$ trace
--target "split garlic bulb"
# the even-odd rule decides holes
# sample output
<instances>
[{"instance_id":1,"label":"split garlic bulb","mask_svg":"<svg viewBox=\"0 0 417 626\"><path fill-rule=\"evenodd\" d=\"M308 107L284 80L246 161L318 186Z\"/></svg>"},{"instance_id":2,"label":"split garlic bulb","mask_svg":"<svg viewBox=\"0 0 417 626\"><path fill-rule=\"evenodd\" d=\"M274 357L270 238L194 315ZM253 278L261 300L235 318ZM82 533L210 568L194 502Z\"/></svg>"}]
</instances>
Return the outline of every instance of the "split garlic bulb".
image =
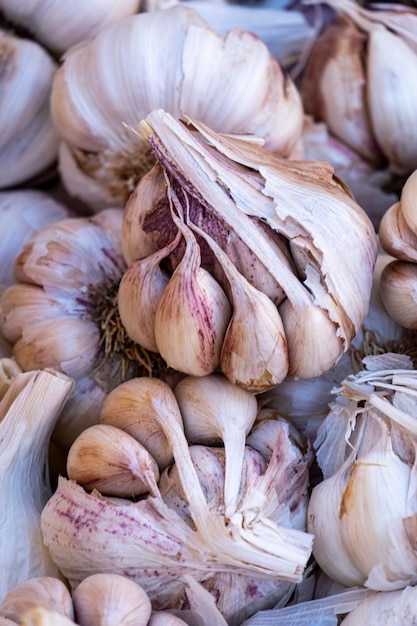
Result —
<instances>
[{"instance_id":1,"label":"split garlic bulb","mask_svg":"<svg viewBox=\"0 0 417 626\"><path fill-rule=\"evenodd\" d=\"M416 470L417 437L415 388L417 371L413 369L409 357L393 354L364 358L367 370L348 376L343 382L328 415L319 430L316 442L318 462L323 472L324 480L313 488L308 509L308 528L315 536L313 553L319 565L328 576L344 586L365 586L373 590L387 591L403 588L417 581L417 561L414 522L417 510L414 486Z\"/></svg>"},{"instance_id":2,"label":"split garlic bulb","mask_svg":"<svg viewBox=\"0 0 417 626\"><path fill-rule=\"evenodd\" d=\"M312 49L304 73L302 89L303 101L307 111L318 120L325 121L330 131L367 160L378 166L388 161L392 171L398 174L408 174L417 167L417 114L414 105L417 81L417 40L416 36L417 12L415 8L398 5L385 8L383 4L368 10L352 0L329 0L325 3L335 11L336 18L323 32Z\"/></svg>"},{"instance_id":3,"label":"split garlic bulb","mask_svg":"<svg viewBox=\"0 0 417 626\"><path fill-rule=\"evenodd\" d=\"M137 12L141 0L119 0L115 3L111 0L93 0L86 3L82 0L69 0L64 3L57 3L52 0L42 0L35 2L28 0L21 0L17 3L13 0L0 0L0 9L5 17L17 25L28 29L34 38L46 47L60 54L73 45L79 43L92 36L107 25L115 22Z\"/></svg>"},{"instance_id":4,"label":"split garlic bulb","mask_svg":"<svg viewBox=\"0 0 417 626\"><path fill-rule=\"evenodd\" d=\"M59 161L62 178L69 192L96 208L125 202L142 174L149 170L153 160L147 143L126 127L136 128L141 120L154 109L163 107L177 117L184 112L201 119L220 132L252 133L265 140L266 149L287 155L291 153L301 133L303 117L300 96L289 76L284 73L265 45L255 35L234 29L224 38L214 33L196 13L186 7L178 6L166 10L136 15L106 28L90 41L68 51L54 81L51 102L51 111L56 128L62 139Z\"/></svg>"},{"instance_id":5,"label":"split garlic bulb","mask_svg":"<svg viewBox=\"0 0 417 626\"><path fill-rule=\"evenodd\" d=\"M256 392L263 391L282 382L288 374L301 378L315 377L331 369L348 349L367 313L377 252L375 231L367 215L335 178L331 167L321 162L286 160L267 152L255 142L241 137L216 133L201 122L186 116L187 126L162 109L151 112L139 127L159 161L151 173L140 181L126 208L122 231L122 248L127 264L150 256L177 238L179 218L197 235L193 245L200 247L201 266L209 271L222 286L232 306L232 315L218 359L213 361L212 372L219 366L230 381ZM197 340L176 345L176 369L189 373L185 368L191 350L197 359L203 348ZM164 271L175 272L184 259L182 243L165 259L154 257ZM148 291L136 289L133 297L137 307L141 297L145 308L153 285L148 284ZM195 318L195 324L201 324L201 335L206 329L206 317ZM161 288L160 303L170 285ZM120 297L129 299L129 289ZM163 324L159 324L158 333L164 332ZM134 306L128 308L134 318ZM182 352L183 366L178 360Z\"/></svg>"},{"instance_id":6,"label":"split garlic bulb","mask_svg":"<svg viewBox=\"0 0 417 626\"><path fill-rule=\"evenodd\" d=\"M0 143L0 190L25 182L42 173L56 161L58 149L58 136L52 122L50 107L50 99L53 77L58 65L38 43L23 38L19 38L0 28L0 42L2 53L1 65L2 69L0 81L2 94L2 123Z\"/></svg>"},{"instance_id":7,"label":"split garlic bulb","mask_svg":"<svg viewBox=\"0 0 417 626\"><path fill-rule=\"evenodd\" d=\"M140 584L149 595L155 609L182 608L184 597L184 576L189 576L214 590L220 591L222 609L233 619L233 614L244 616L251 606L255 610L269 601L267 591L285 594L291 586L300 581L311 551L312 536L305 531L309 457L292 438L290 429L283 423L269 432L270 452L267 456L248 446L240 436L241 422L232 420L228 432L216 429L223 446L212 448L202 445L190 445L185 435L181 412L174 391L161 379L143 377L138 379L136 408L139 422L141 413L152 414L154 422L163 430L175 463L163 471L155 495L144 495L138 501L108 499L95 490L88 492L75 481L61 478L56 491L43 511L43 538L60 570L75 589L92 571L122 574ZM226 473L230 467L228 456L241 460L236 469L238 481L230 481L235 491L226 512ZM240 592L233 597L233 588L224 588L223 582L235 576ZM304 502L304 516L294 514L294 499ZM255 585L259 592L248 604L248 595ZM207 402L207 396L196 394L195 403ZM240 396L252 397L248 391L237 388ZM236 411L240 410L242 402L236 401ZM232 393L236 387L226 381ZM114 459L121 457L114 448ZM112 406L117 414L118 402ZM153 426L148 419L148 431Z\"/></svg>"}]
</instances>

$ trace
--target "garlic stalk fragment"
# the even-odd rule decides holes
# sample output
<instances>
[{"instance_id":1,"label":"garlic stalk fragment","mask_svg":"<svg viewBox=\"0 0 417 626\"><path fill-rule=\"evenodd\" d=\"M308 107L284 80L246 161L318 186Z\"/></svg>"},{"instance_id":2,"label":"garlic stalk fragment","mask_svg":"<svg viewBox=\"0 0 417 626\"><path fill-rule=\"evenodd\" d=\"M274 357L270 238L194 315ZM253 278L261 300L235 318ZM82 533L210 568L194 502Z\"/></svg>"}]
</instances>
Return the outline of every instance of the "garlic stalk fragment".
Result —
<instances>
[{"instance_id":1,"label":"garlic stalk fragment","mask_svg":"<svg viewBox=\"0 0 417 626\"><path fill-rule=\"evenodd\" d=\"M201 119L220 132L252 133L264 139L267 149L290 155L302 130L302 109L301 98L294 84L270 53L264 43L249 32L233 29L224 37L216 34L195 11L185 6L176 6L162 11L140 13L108 26L90 40L68 51L54 81L51 103L51 111L55 126L62 140L60 151L60 169L64 183L71 194L79 197L94 209L125 203L140 177L149 170L154 160L146 143L126 130L126 126L135 127L152 110L163 107L177 117L184 111ZM162 36L165 46L159 45Z\"/></svg>"},{"instance_id":2,"label":"garlic stalk fragment","mask_svg":"<svg viewBox=\"0 0 417 626\"><path fill-rule=\"evenodd\" d=\"M283 322L289 353L289 373L301 377L312 377L330 369L348 348L352 338L359 328L367 311L376 254L376 238L373 226L364 212L334 180L331 168L323 163L286 161L269 154L256 144L239 138L217 134L202 123L187 117L188 127L174 119L169 113L159 110L151 113L140 125L140 130L171 177L189 196L189 202L199 205L195 210L206 211L244 241L288 296L279 309ZM265 233L265 223L273 232L286 237L293 262L293 269L274 254L274 249ZM340 246L343 231L343 241L357 241L352 253L351 246Z\"/></svg>"},{"instance_id":3,"label":"garlic stalk fragment","mask_svg":"<svg viewBox=\"0 0 417 626\"><path fill-rule=\"evenodd\" d=\"M40 45L27 39L19 38L0 29L1 62L2 116L3 120L0 143L0 189L23 183L42 173L56 161L58 150L58 136L52 122L49 103L53 79L57 66L55 62Z\"/></svg>"},{"instance_id":4,"label":"garlic stalk fragment","mask_svg":"<svg viewBox=\"0 0 417 626\"><path fill-rule=\"evenodd\" d=\"M45 370L17 374L0 403L0 456L2 460L2 477L0 493L4 505L0 519L0 552L2 556L2 566L0 574L0 603L18 583L37 576L60 576L59 572L42 540L40 528L40 514L52 491L48 481L47 454L49 439L59 413L66 399L72 390L73 382L70 378L52 371Z\"/></svg>"}]
</instances>

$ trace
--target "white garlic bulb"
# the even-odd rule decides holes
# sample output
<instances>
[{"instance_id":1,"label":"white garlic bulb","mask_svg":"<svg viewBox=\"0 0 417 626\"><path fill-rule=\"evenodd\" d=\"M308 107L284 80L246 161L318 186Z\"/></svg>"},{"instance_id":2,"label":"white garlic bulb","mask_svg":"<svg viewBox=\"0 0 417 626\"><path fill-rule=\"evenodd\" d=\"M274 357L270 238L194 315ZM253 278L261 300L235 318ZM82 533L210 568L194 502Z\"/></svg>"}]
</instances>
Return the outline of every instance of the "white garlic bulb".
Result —
<instances>
[{"instance_id":1,"label":"white garlic bulb","mask_svg":"<svg viewBox=\"0 0 417 626\"><path fill-rule=\"evenodd\" d=\"M417 509L413 489L416 466L417 439L415 389L416 374L408 357L388 354L363 359L368 369L345 379L326 419L319 429L317 440L317 458L325 479L313 488L308 510L308 528L315 536L313 552L319 565L329 577L346 586L366 586L371 589L385 591L403 588L417 580L417 556L414 550L415 534L413 523Z\"/></svg>"},{"instance_id":2,"label":"white garlic bulb","mask_svg":"<svg viewBox=\"0 0 417 626\"><path fill-rule=\"evenodd\" d=\"M107 25L122 19L129 15L136 13L139 8L140 0L119 0L115 3L110 0L90 0L87 4L82 0L70 0L64 3L57 3L52 0L42 0L35 2L28 0L21 0L17 3L13 0L0 0L0 9L6 18L21 27L27 28L35 39L48 48L60 53L94 35L101 29Z\"/></svg>"},{"instance_id":3,"label":"white garlic bulb","mask_svg":"<svg viewBox=\"0 0 417 626\"><path fill-rule=\"evenodd\" d=\"M303 119L301 99L291 79L284 73L263 42L247 31L231 30L225 38L214 33L194 11L183 6L176 6L166 10L136 15L104 29L95 38L69 51L55 77L51 101L51 110L56 128L63 140L60 151L60 171L67 189L93 207L125 203L139 177L149 169L153 160L145 141L126 127L137 128L140 121L152 110L162 107L177 117L184 112L201 119L218 131L237 133L252 133L264 140L266 149L289 155L301 134Z\"/></svg>"},{"instance_id":4,"label":"white garlic bulb","mask_svg":"<svg viewBox=\"0 0 417 626\"><path fill-rule=\"evenodd\" d=\"M52 80L58 65L40 45L27 39L19 38L0 29L0 42L2 50L2 69L0 81L2 93L2 121L0 144L0 189L23 183L42 173L56 161L58 149L58 136L52 122L50 107Z\"/></svg>"},{"instance_id":5,"label":"white garlic bulb","mask_svg":"<svg viewBox=\"0 0 417 626\"><path fill-rule=\"evenodd\" d=\"M43 191L35 190L0 191L0 255L0 286L5 287L15 282L13 271L14 262L21 250L23 244L37 232L52 223L65 218L69 216L69 211L65 206Z\"/></svg>"},{"instance_id":6,"label":"white garlic bulb","mask_svg":"<svg viewBox=\"0 0 417 626\"><path fill-rule=\"evenodd\" d=\"M5 617L19 624L24 613L31 608L36 606L41 605L57 612L71 619L74 619L74 609L70 593L64 582L58 578L51 576L38 576L22 582L11 589L4 599L0 606L0 616Z\"/></svg>"}]
</instances>

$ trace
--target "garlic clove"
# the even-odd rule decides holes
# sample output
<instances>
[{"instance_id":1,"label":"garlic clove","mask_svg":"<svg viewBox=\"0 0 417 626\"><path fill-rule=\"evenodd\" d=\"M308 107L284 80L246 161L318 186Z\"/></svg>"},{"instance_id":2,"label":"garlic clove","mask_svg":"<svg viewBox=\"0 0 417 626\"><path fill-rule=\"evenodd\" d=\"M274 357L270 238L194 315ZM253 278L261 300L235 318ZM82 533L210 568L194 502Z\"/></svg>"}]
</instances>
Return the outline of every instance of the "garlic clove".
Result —
<instances>
[{"instance_id":1,"label":"garlic clove","mask_svg":"<svg viewBox=\"0 0 417 626\"><path fill-rule=\"evenodd\" d=\"M399 324L405 328L412 329L417 329L417 317L416 313L417 291L417 265L411 262L394 260L387 264L384 268L381 274L380 285L380 295L384 306L390 316Z\"/></svg>"},{"instance_id":2,"label":"garlic clove","mask_svg":"<svg viewBox=\"0 0 417 626\"><path fill-rule=\"evenodd\" d=\"M107 573L98 573L86 577L73 592L73 599L77 622L81 626L122 626L147 626L151 613L151 601L142 587L130 579L122 575Z\"/></svg>"},{"instance_id":3,"label":"garlic clove","mask_svg":"<svg viewBox=\"0 0 417 626\"><path fill-rule=\"evenodd\" d=\"M382 247L387 253L400 260L405 261L417 262L417 235L410 229L405 220L402 202L397 202L386 211L382 217L378 231L379 240Z\"/></svg>"},{"instance_id":4,"label":"garlic clove","mask_svg":"<svg viewBox=\"0 0 417 626\"><path fill-rule=\"evenodd\" d=\"M20 626L74 626L75 622L67 617L53 610L42 606L34 607L25 612L20 622L19 621Z\"/></svg>"},{"instance_id":5,"label":"garlic clove","mask_svg":"<svg viewBox=\"0 0 417 626\"><path fill-rule=\"evenodd\" d=\"M173 273L158 302L155 315L155 338L159 353L170 367L186 374L202 376L212 373L220 364L220 355L225 332L231 316L231 309L227 296L219 284L208 271L202 268L199 246L191 230L176 217L175 222L186 240L186 247L183 258Z\"/></svg>"},{"instance_id":6,"label":"garlic clove","mask_svg":"<svg viewBox=\"0 0 417 626\"><path fill-rule=\"evenodd\" d=\"M246 437L253 425L256 418L257 404L255 396L248 391L229 382L223 375L215 374L204 377L186 377L175 386L174 393L180 409L184 424L184 429L188 440L195 443L210 443L214 441L222 441L225 448L226 461L224 493L225 515L229 516L236 510L244 456ZM212 398L216 398L216 404L213 405Z\"/></svg>"},{"instance_id":7,"label":"garlic clove","mask_svg":"<svg viewBox=\"0 0 417 626\"><path fill-rule=\"evenodd\" d=\"M69 618L74 620L74 610L71 596L67 587L60 579L50 576L41 576L32 578L17 585L9 592L3 600L0 606L0 616L10 619L14 622L19 623L26 611L33 607L40 605Z\"/></svg>"},{"instance_id":8,"label":"garlic clove","mask_svg":"<svg viewBox=\"0 0 417 626\"><path fill-rule=\"evenodd\" d=\"M415 235L417 232L416 205L417 177L417 169L409 175L402 188L400 200L401 214L411 232Z\"/></svg>"},{"instance_id":9,"label":"garlic clove","mask_svg":"<svg viewBox=\"0 0 417 626\"><path fill-rule=\"evenodd\" d=\"M129 380L116 387L107 396L101 409L100 420L101 424L108 424L123 430L145 447L155 460L161 470L171 464L173 460L172 448L159 421L154 408L149 401L149 396L155 394L163 394L166 390L165 383L155 378L141 377ZM172 412L172 418L182 425L181 415L177 412Z\"/></svg>"},{"instance_id":10,"label":"garlic clove","mask_svg":"<svg viewBox=\"0 0 417 626\"><path fill-rule=\"evenodd\" d=\"M188 622L184 621L179 617L170 613L167 611L153 611L147 626L187 626Z\"/></svg>"},{"instance_id":11,"label":"garlic clove","mask_svg":"<svg viewBox=\"0 0 417 626\"><path fill-rule=\"evenodd\" d=\"M76 439L69 450L67 460L67 472L70 479L75 480L87 490L96 489L105 495L125 497L136 496L149 492L153 495L158 495L157 483L159 479L158 467L154 459L143 446L127 433L113 426L106 424L96 424L82 431Z\"/></svg>"},{"instance_id":12,"label":"garlic clove","mask_svg":"<svg viewBox=\"0 0 417 626\"><path fill-rule=\"evenodd\" d=\"M343 141L364 158L378 165L382 159L380 149L374 139L370 120L365 101L364 87L366 83L365 69L363 59L366 42L366 35L360 32L349 19L340 18L338 23L329 25L317 40L311 51L302 79L302 87L303 101L307 112L312 114L316 120L324 121L332 134Z\"/></svg>"},{"instance_id":13,"label":"garlic clove","mask_svg":"<svg viewBox=\"0 0 417 626\"><path fill-rule=\"evenodd\" d=\"M170 275L159 264L176 248L180 237L176 237L172 243L167 246L143 259L138 259L131 264L124 274L118 288L118 307L121 320L130 338L134 341L148 350L158 353L158 347L156 342L155 331L156 312L158 304L164 291L170 280Z\"/></svg>"},{"instance_id":14,"label":"garlic clove","mask_svg":"<svg viewBox=\"0 0 417 626\"><path fill-rule=\"evenodd\" d=\"M417 167L417 114L413 105L416 96L417 74L417 54L400 37L384 28L379 28L369 32L367 52L368 79L366 84L368 105L375 137L395 172L400 173L408 172Z\"/></svg>"}]
</instances>

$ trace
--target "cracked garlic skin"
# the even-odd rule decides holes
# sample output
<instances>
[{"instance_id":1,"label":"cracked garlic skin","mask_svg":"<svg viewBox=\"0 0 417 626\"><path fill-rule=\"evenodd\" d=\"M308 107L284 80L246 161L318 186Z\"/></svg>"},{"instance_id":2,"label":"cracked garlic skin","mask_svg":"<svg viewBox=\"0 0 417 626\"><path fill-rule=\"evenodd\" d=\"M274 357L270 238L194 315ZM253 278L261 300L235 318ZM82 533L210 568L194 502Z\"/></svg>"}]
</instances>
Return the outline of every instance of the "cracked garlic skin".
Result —
<instances>
[{"instance_id":1,"label":"cracked garlic skin","mask_svg":"<svg viewBox=\"0 0 417 626\"><path fill-rule=\"evenodd\" d=\"M250 32L233 29L224 37L217 34L192 10L184 6L175 6L162 11L140 13L105 28L94 38L68 51L61 67L55 75L51 101L51 111L55 126L61 138L59 161L62 178L69 192L93 208L125 203L141 175L148 171L154 161L147 145L135 131L140 121L152 110L162 107L178 117L183 110L222 132L253 134L264 140L267 149L288 156L292 151L301 133L303 121L301 98L294 84L261 40ZM158 45L162 38L165 46Z\"/></svg>"},{"instance_id":2,"label":"cracked garlic skin","mask_svg":"<svg viewBox=\"0 0 417 626\"><path fill-rule=\"evenodd\" d=\"M178 220L173 218L172 207L195 234L200 249L201 265L216 277L231 302L232 318L223 341L224 353L220 355L220 367L231 381L258 393L282 382L288 374L298 378L312 378L329 371L349 348L368 311L377 251L376 232L368 216L336 178L330 165L314 161L292 161L271 154L258 144L241 137L217 133L198 120L185 116L186 125L163 110L155 110L140 123L140 131L157 158L158 164L150 177L140 181L124 216L122 247L126 259L148 258L163 248L177 236ZM182 264L184 257L180 249L170 256L171 270ZM262 275L270 275L272 281L259 284L257 278ZM274 296L264 288L273 282L276 286ZM264 331L261 342L252 326ZM177 363L179 371L193 374ZM169 281L161 296L171 288ZM181 344L177 344L175 352L181 352ZM251 310L254 300L258 305Z\"/></svg>"},{"instance_id":3,"label":"cracked garlic skin","mask_svg":"<svg viewBox=\"0 0 417 626\"><path fill-rule=\"evenodd\" d=\"M53 77L57 68L57 64L40 45L33 41L15 36L0 28L1 71L0 80L2 95L2 123L0 143L0 189L24 183L47 170L56 161L58 150L58 135L51 120L50 99Z\"/></svg>"}]
</instances>

